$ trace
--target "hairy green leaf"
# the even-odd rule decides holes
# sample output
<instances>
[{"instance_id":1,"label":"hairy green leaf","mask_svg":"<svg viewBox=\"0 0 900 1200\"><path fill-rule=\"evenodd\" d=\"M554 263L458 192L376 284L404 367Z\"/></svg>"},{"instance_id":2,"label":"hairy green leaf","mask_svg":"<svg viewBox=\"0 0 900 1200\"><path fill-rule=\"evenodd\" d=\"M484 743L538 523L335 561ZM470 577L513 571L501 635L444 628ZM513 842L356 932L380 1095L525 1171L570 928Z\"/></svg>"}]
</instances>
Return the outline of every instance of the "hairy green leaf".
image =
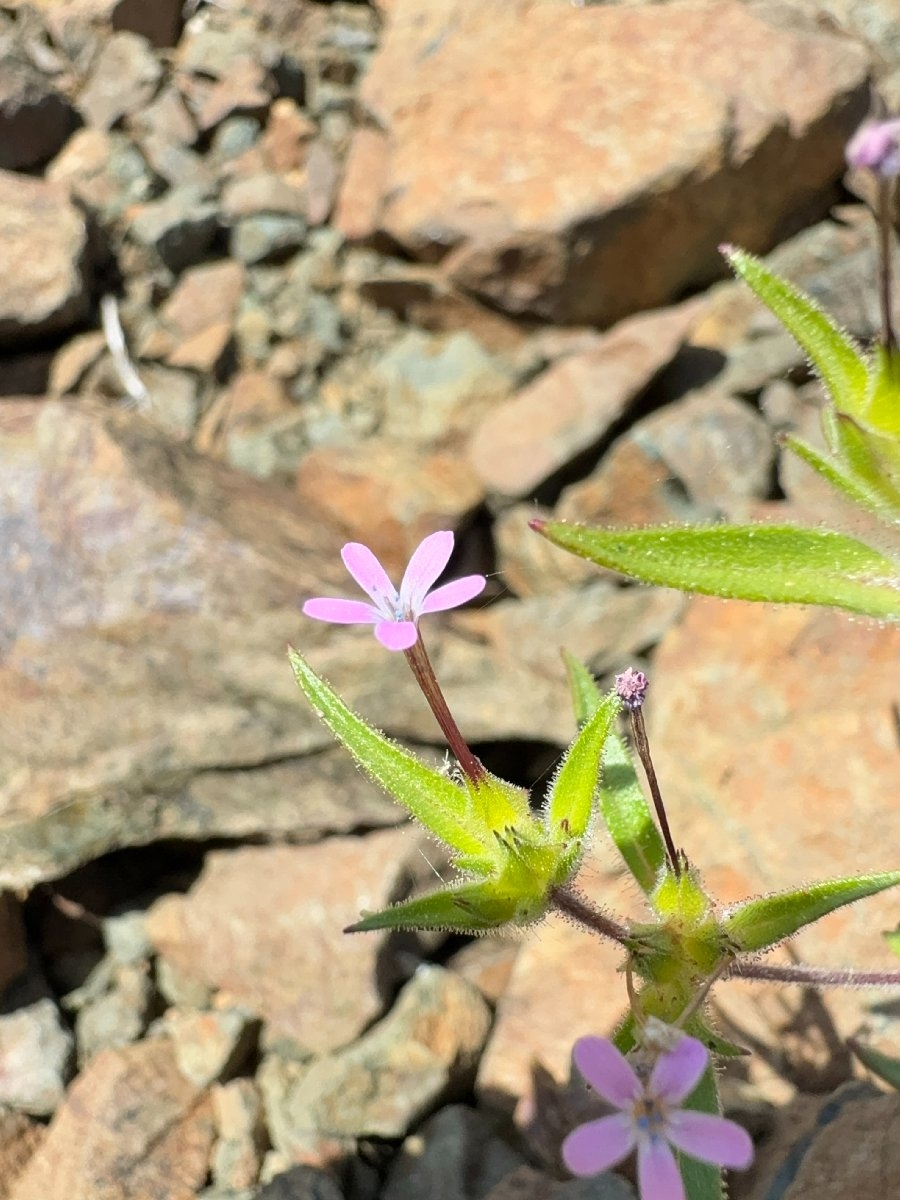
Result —
<instances>
[{"instance_id":1,"label":"hairy green leaf","mask_svg":"<svg viewBox=\"0 0 900 1200\"><path fill-rule=\"evenodd\" d=\"M592 674L584 664L567 650L563 649L562 653L568 679L576 723L580 729L599 707L603 700L603 695Z\"/></svg>"},{"instance_id":2,"label":"hairy green leaf","mask_svg":"<svg viewBox=\"0 0 900 1200\"><path fill-rule=\"evenodd\" d=\"M436 836L465 857L469 865L482 861L487 868L497 861L493 834L485 825L466 790L439 772L428 767L354 714L328 684L320 678L296 651L290 650L290 659L297 683L323 721L346 747L363 770L407 809L416 820Z\"/></svg>"},{"instance_id":3,"label":"hairy green leaf","mask_svg":"<svg viewBox=\"0 0 900 1200\"><path fill-rule=\"evenodd\" d=\"M613 722L621 706L621 701L612 693L603 699L600 705L584 725L567 752L550 788L545 811L547 828L551 836L561 836L560 840L583 839L589 827L598 791L601 761Z\"/></svg>"},{"instance_id":4,"label":"hairy green leaf","mask_svg":"<svg viewBox=\"0 0 900 1200\"><path fill-rule=\"evenodd\" d=\"M860 415L864 403L867 383L867 366L858 347L813 300L768 268L759 258L733 247L726 247L723 251L731 266L787 329L812 361L834 401L843 411Z\"/></svg>"},{"instance_id":5,"label":"hairy green leaf","mask_svg":"<svg viewBox=\"0 0 900 1200\"><path fill-rule=\"evenodd\" d=\"M824 882L800 889L748 901L731 910L720 922L720 927L738 951L751 952L768 948L791 936L801 928L846 905L900 884L900 871L895 871Z\"/></svg>"},{"instance_id":6,"label":"hairy green leaf","mask_svg":"<svg viewBox=\"0 0 900 1200\"><path fill-rule=\"evenodd\" d=\"M852 1038L848 1042L849 1047L864 1066L894 1089L900 1091L900 1060L885 1054Z\"/></svg>"},{"instance_id":7,"label":"hairy green leaf","mask_svg":"<svg viewBox=\"0 0 900 1200\"><path fill-rule=\"evenodd\" d=\"M661 527L630 530L604 530L547 521L539 531L553 543L580 556L647 583L726 598L783 603L809 603L836 607L879 618L900 618L900 564L847 535L783 525L678 527Z\"/></svg>"},{"instance_id":8,"label":"hairy green leaf","mask_svg":"<svg viewBox=\"0 0 900 1200\"><path fill-rule=\"evenodd\" d=\"M607 740L603 760L600 793L600 812L614 842L632 875L645 894L650 895L656 888L666 859L663 841L639 781L630 755L622 739L617 734L611 734Z\"/></svg>"},{"instance_id":9,"label":"hairy green leaf","mask_svg":"<svg viewBox=\"0 0 900 1200\"><path fill-rule=\"evenodd\" d=\"M727 1200L722 1169L677 1152L676 1156L679 1163L687 1200ZM721 1112L713 1068L709 1065L697 1086L686 1101L684 1107L695 1111L721 1116Z\"/></svg>"}]
</instances>

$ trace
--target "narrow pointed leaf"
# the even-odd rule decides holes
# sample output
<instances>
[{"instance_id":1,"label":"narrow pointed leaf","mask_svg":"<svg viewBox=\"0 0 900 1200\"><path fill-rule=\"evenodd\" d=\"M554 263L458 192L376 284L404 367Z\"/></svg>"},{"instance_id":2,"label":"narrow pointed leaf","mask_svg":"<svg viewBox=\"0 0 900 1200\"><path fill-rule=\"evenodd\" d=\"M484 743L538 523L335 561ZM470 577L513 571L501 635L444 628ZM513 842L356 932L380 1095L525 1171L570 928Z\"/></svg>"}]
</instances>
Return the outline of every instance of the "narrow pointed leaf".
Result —
<instances>
[{"instance_id":1,"label":"narrow pointed leaf","mask_svg":"<svg viewBox=\"0 0 900 1200\"><path fill-rule=\"evenodd\" d=\"M726 1200L723 1171L719 1168L676 1151L686 1195L690 1200ZM712 1066L708 1066L698 1085L685 1102L684 1108L714 1115L722 1115Z\"/></svg>"},{"instance_id":2,"label":"narrow pointed leaf","mask_svg":"<svg viewBox=\"0 0 900 1200\"><path fill-rule=\"evenodd\" d=\"M365 915L345 932L363 932L384 929L446 930L467 933L476 933L497 928L514 920L518 910L517 899L495 881L466 883L399 903L386 910Z\"/></svg>"},{"instance_id":3,"label":"narrow pointed leaf","mask_svg":"<svg viewBox=\"0 0 900 1200\"><path fill-rule=\"evenodd\" d=\"M900 1091L900 1060L887 1055L852 1038L847 1040L850 1048L863 1065L874 1074L896 1090Z\"/></svg>"},{"instance_id":4,"label":"narrow pointed leaf","mask_svg":"<svg viewBox=\"0 0 900 1200\"><path fill-rule=\"evenodd\" d=\"M877 515L883 515L886 507L885 499L872 487L864 482L856 475L847 470L836 458L822 454L798 437L789 434L782 437L781 442L837 490L841 492L858 505Z\"/></svg>"},{"instance_id":5,"label":"narrow pointed leaf","mask_svg":"<svg viewBox=\"0 0 900 1200\"><path fill-rule=\"evenodd\" d=\"M894 439L895 445L900 433L900 356L895 348L889 351L882 346L876 346L873 367L869 374L864 417L865 424Z\"/></svg>"},{"instance_id":6,"label":"narrow pointed leaf","mask_svg":"<svg viewBox=\"0 0 900 1200\"><path fill-rule=\"evenodd\" d=\"M844 411L859 414L865 397L867 373L866 364L856 345L813 300L773 272L757 257L730 247L725 254L731 266L787 329L812 361L835 403Z\"/></svg>"},{"instance_id":7,"label":"narrow pointed leaf","mask_svg":"<svg viewBox=\"0 0 900 1200\"><path fill-rule=\"evenodd\" d=\"M426 766L406 751L369 726L351 711L329 685L316 674L299 654L292 650L290 658L297 683L323 721L347 748L365 773L394 797L427 829L470 860L492 860L493 838L472 810L471 801L465 790L444 775Z\"/></svg>"},{"instance_id":8,"label":"narrow pointed leaf","mask_svg":"<svg viewBox=\"0 0 900 1200\"><path fill-rule=\"evenodd\" d=\"M609 694L582 728L568 750L549 792L546 810L546 823L551 833L561 830L565 839L582 839L589 828L599 787L601 761L612 724L621 706L621 702L615 694Z\"/></svg>"},{"instance_id":9,"label":"narrow pointed leaf","mask_svg":"<svg viewBox=\"0 0 900 1200\"><path fill-rule=\"evenodd\" d=\"M647 583L726 598L781 603L809 603L835 607L878 618L900 618L900 564L845 534L783 525L674 527L611 531L548 521L539 531L551 542L584 558Z\"/></svg>"},{"instance_id":10,"label":"narrow pointed leaf","mask_svg":"<svg viewBox=\"0 0 900 1200\"><path fill-rule=\"evenodd\" d=\"M664 844L639 781L630 755L622 739L614 733L607 738L603 762L600 795L600 811L611 836L631 873L645 894L651 894L656 888L665 860Z\"/></svg>"},{"instance_id":11,"label":"narrow pointed leaf","mask_svg":"<svg viewBox=\"0 0 900 1200\"><path fill-rule=\"evenodd\" d=\"M750 952L766 949L791 936L801 928L846 905L900 884L900 871L895 871L824 882L805 888L748 901L734 909L721 920L721 928L739 951Z\"/></svg>"},{"instance_id":12,"label":"narrow pointed leaf","mask_svg":"<svg viewBox=\"0 0 900 1200\"><path fill-rule=\"evenodd\" d=\"M564 649L562 653L564 662L566 668L576 723L580 729L599 707L603 700L603 695L592 674L584 664L568 651Z\"/></svg>"},{"instance_id":13,"label":"narrow pointed leaf","mask_svg":"<svg viewBox=\"0 0 900 1200\"><path fill-rule=\"evenodd\" d=\"M887 435L863 425L851 417L838 413L835 422L835 429L840 455L857 477L881 496L894 516L900 506L900 439L892 435Z\"/></svg>"}]
</instances>

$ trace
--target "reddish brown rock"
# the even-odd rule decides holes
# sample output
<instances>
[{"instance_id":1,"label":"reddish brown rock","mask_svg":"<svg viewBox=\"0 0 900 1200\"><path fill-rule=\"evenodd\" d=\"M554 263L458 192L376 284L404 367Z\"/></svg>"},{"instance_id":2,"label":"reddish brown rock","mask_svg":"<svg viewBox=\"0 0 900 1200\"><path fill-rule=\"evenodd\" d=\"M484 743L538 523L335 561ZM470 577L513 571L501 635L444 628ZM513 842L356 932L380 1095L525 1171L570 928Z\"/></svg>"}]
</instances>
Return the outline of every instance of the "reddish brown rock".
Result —
<instances>
[{"instance_id":1,"label":"reddish brown rock","mask_svg":"<svg viewBox=\"0 0 900 1200\"><path fill-rule=\"evenodd\" d=\"M336 546L345 541L361 541L371 548L391 572L401 574L411 554L425 535L441 528L457 528L464 517L473 511L485 496L482 486L470 467L454 453L438 451L426 453L413 446L386 439L370 439L355 447L318 447L302 457L296 480L297 495L306 508L332 532Z\"/></svg>"},{"instance_id":2,"label":"reddish brown rock","mask_svg":"<svg viewBox=\"0 0 900 1200\"><path fill-rule=\"evenodd\" d=\"M166 896L153 907L148 918L148 934L159 952L181 970L227 992L233 1000L266 1019L272 1029L319 1053L353 1040L381 1010L383 1003L378 991L375 968L385 935L345 936L342 929L359 918L361 910L384 907L402 884L404 858L414 850L415 835L407 828L354 838L334 838L312 846L252 847L210 854L202 877L187 896Z\"/></svg>"},{"instance_id":3,"label":"reddish brown rock","mask_svg":"<svg viewBox=\"0 0 900 1200\"><path fill-rule=\"evenodd\" d=\"M866 52L843 37L774 26L736 0L644 6L573 6L517 0L500 8L446 0L422 8L415 0L394 0L386 35L360 93L380 132L365 127L357 136L345 179L337 223L352 238L384 232L418 259L442 259L456 280L503 309L573 323L608 324L628 313L662 303L721 272L716 245L727 237L755 250L767 248L787 222L827 202L827 189L843 173L843 143L866 108Z\"/></svg>"},{"instance_id":4,"label":"reddish brown rock","mask_svg":"<svg viewBox=\"0 0 900 1200\"><path fill-rule=\"evenodd\" d=\"M170 1045L160 1038L98 1055L78 1077L53 1119L44 1140L10 1191L10 1200L128 1200L141 1196L170 1200L190 1200L206 1180L214 1131L210 1102L179 1074Z\"/></svg>"},{"instance_id":5,"label":"reddish brown rock","mask_svg":"<svg viewBox=\"0 0 900 1200\"><path fill-rule=\"evenodd\" d=\"M17 1179L41 1143L45 1135L45 1126L21 1113L5 1110L0 1115L0 1200L8 1200Z\"/></svg>"},{"instance_id":6,"label":"reddish brown rock","mask_svg":"<svg viewBox=\"0 0 900 1200\"><path fill-rule=\"evenodd\" d=\"M524 497L582 452L594 445L626 412L631 403L671 359L694 319L696 306L689 304L628 319L609 332L595 348L563 358L514 396L494 408L475 431L468 451L471 463L490 491L509 497Z\"/></svg>"},{"instance_id":7,"label":"reddish brown rock","mask_svg":"<svg viewBox=\"0 0 900 1200\"><path fill-rule=\"evenodd\" d=\"M64 186L0 170L0 346L61 332L86 316L89 301L88 288L89 252L87 229L83 215L70 201Z\"/></svg>"},{"instance_id":8,"label":"reddish brown rock","mask_svg":"<svg viewBox=\"0 0 900 1200\"><path fill-rule=\"evenodd\" d=\"M712 894L725 904L753 895L862 872L897 870L900 816L892 799L900 787L895 715L900 695L895 663L900 653L900 631L824 611L700 599L692 601L681 624L665 637L655 658L648 715L654 756L675 837L701 871ZM897 894L891 890L837 912L803 931L791 945L802 961L829 966L892 970L896 965L880 933L897 925ZM784 1042L780 996L775 994L759 1028L761 985L723 983L717 990L717 1003L738 1028L750 1028L767 1042ZM879 993L830 989L824 996L825 1010L841 1035L854 1033L864 1018L874 1032L890 1032L872 1007ZM813 1044L798 1048L813 1070L829 1056Z\"/></svg>"}]
</instances>

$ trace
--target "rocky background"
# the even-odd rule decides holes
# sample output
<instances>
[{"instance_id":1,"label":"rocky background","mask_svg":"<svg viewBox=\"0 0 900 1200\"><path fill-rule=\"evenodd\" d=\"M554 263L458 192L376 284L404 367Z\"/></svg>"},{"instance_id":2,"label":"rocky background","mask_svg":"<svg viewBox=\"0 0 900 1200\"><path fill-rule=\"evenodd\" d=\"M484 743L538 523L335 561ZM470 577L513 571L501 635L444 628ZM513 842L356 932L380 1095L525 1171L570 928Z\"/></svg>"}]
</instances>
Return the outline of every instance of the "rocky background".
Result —
<instances>
[{"instance_id":1,"label":"rocky background","mask_svg":"<svg viewBox=\"0 0 900 1200\"><path fill-rule=\"evenodd\" d=\"M365 540L396 573L425 532L453 527L459 549L451 569L490 573L485 602L428 623L428 642L457 720L489 766L540 791L573 728L558 648L565 644L603 678L630 663L651 665L650 732L674 830L722 901L853 870L897 868L899 632L827 613L729 604L629 586L551 548L526 527L536 513L605 524L757 517L852 522L802 466L780 456L772 434L794 427L815 438L819 392L798 349L742 287L726 280L716 245L726 239L762 253L863 338L875 329L874 238L867 211L843 180L843 143L870 107L870 88L900 102L900 17L895 0L725 0L571 4L562 0L152 0L0 2L0 681L0 1197L11 1200L532 1200L628 1200L626 1178L565 1181L557 1145L590 1101L568 1072L572 1040L611 1029L625 1002L616 953L557 920L515 940L340 934L353 918L431 881L443 865L393 804L366 783L300 700L285 661L295 642L360 712L438 762L441 740L400 656L385 654L366 630L328 628L300 617L306 595L352 591L337 554L345 539ZM737 1200L886 1196L898 1174L900 1104L859 1077L842 1040L851 1032L898 1050L897 999L883 994L819 994L722 983L714 1003L723 1030L755 1051L723 1079L727 1110L758 1136L758 1165L732 1184ZM898 925L898 901L889 892L798 937L793 953L820 964L891 965L880 931ZM593 896L634 916L641 912L610 847L599 835L580 881Z\"/></svg>"}]
</instances>

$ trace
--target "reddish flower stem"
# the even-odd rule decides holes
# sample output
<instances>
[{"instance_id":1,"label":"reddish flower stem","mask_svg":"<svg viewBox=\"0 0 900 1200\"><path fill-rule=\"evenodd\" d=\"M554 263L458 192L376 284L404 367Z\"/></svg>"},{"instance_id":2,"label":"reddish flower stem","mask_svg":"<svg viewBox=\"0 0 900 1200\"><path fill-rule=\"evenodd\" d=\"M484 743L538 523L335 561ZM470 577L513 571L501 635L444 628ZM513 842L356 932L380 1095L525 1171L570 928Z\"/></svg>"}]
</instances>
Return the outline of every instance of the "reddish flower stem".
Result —
<instances>
[{"instance_id":1,"label":"reddish flower stem","mask_svg":"<svg viewBox=\"0 0 900 1200\"><path fill-rule=\"evenodd\" d=\"M648 739L641 708L635 707L629 710L635 745L644 769L663 839L669 864L675 878L679 878L681 871L681 857L673 841L661 792L650 752Z\"/></svg>"},{"instance_id":2,"label":"reddish flower stem","mask_svg":"<svg viewBox=\"0 0 900 1200\"><path fill-rule=\"evenodd\" d=\"M893 352L897 346L892 317L892 289L891 248L893 215L894 179L877 176L878 196L876 215L879 237L879 291L882 323L881 340L883 347L889 352Z\"/></svg>"},{"instance_id":3,"label":"reddish flower stem","mask_svg":"<svg viewBox=\"0 0 900 1200\"><path fill-rule=\"evenodd\" d=\"M478 785L487 775L486 769L469 747L450 711L439 685L420 633L414 645L404 653L416 679L447 741L450 750L456 758L461 769L473 784Z\"/></svg>"}]
</instances>

